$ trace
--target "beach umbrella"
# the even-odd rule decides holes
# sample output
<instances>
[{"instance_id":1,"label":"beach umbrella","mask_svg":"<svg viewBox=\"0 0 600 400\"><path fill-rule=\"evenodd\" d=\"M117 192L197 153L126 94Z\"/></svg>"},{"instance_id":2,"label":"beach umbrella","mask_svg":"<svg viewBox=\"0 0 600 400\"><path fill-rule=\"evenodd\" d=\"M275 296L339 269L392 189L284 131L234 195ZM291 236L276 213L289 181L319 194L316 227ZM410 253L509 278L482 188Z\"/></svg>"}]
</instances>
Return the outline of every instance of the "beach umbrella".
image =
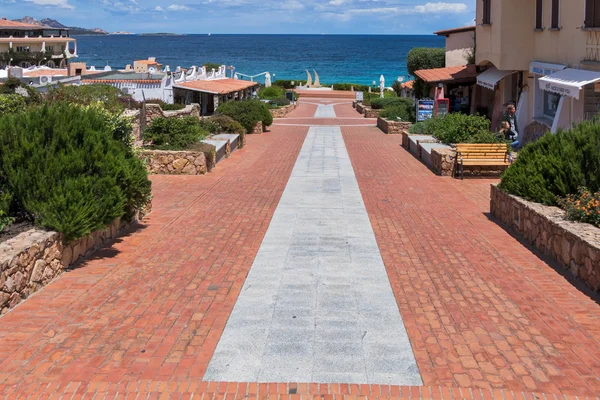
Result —
<instances>
[{"instance_id":1,"label":"beach umbrella","mask_svg":"<svg viewBox=\"0 0 600 400\"><path fill-rule=\"evenodd\" d=\"M384 98L384 91L385 83L385 79L383 75L381 75L380 78L380 97L383 98Z\"/></svg>"},{"instance_id":2,"label":"beach umbrella","mask_svg":"<svg viewBox=\"0 0 600 400\"><path fill-rule=\"evenodd\" d=\"M270 73L267 72L265 76L265 87L271 87L271 77Z\"/></svg>"}]
</instances>

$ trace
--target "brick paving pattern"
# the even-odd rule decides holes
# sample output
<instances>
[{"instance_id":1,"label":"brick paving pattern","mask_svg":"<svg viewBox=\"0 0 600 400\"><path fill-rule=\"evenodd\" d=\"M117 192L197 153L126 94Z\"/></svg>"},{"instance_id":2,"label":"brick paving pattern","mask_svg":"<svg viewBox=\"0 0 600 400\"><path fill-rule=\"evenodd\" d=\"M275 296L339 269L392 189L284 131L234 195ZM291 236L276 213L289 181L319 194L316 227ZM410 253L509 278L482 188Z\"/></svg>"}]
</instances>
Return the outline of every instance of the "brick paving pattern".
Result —
<instances>
[{"instance_id":1,"label":"brick paving pattern","mask_svg":"<svg viewBox=\"0 0 600 400\"><path fill-rule=\"evenodd\" d=\"M153 176L154 209L142 228L118 240L76 269L66 273L0 318L0 398L114 399L179 398L288 398L362 399L366 397L451 399L536 399L591 398L600 393L600 305L582 293L488 217L490 180L457 180L435 176L401 147L398 135L385 135L370 126L350 126L352 110L349 104L346 111L335 108L342 134L390 281L425 387L304 383L206 382L202 379L278 203L307 132L308 127L274 126L269 133L248 137L248 147L234 153L208 175L195 177ZM306 103L289 114L313 124L316 107Z\"/></svg>"}]
</instances>

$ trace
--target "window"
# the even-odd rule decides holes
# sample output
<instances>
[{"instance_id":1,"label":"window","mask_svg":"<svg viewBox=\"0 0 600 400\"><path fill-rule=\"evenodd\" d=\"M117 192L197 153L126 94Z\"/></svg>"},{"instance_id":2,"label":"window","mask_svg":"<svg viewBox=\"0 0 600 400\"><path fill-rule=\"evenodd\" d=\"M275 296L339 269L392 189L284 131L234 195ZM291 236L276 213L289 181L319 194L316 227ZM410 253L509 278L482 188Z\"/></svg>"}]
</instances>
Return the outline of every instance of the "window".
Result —
<instances>
[{"instance_id":1,"label":"window","mask_svg":"<svg viewBox=\"0 0 600 400\"><path fill-rule=\"evenodd\" d=\"M544 116L549 118L554 119L556 115L558 106L561 96L558 94L546 91L544 91L543 112Z\"/></svg>"},{"instance_id":2,"label":"window","mask_svg":"<svg viewBox=\"0 0 600 400\"><path fill-rule=\"evenodd\" d=\"M53 55L54 51L54 46L48 46L47 45L46 50L48 53L52 53Z\"/></svg>"},{"instance_id":3,"label":"window","mask_svg":"<svg viewBox=\"0 0 600 400\"><path fill-rule=\"evenodd\" d=\"M551 25L551 29L560 29L559 23L560 19L560 0L552 0L552 4Z\"/></svg>"},{"instance_id":4,"label":"window","mask_svg":"<svg viewBox=\"0 0 600 400\"><path fill-rule=\"evenodd\" d=\"M600 28L600 0L585 0L585 28Z\"/></svg>"},{"instance_id":5,"label":"window","mask_svg":"<svg viewBox=\"0 0 600 400\"><path fill-rule=\"evenodd\" d=\"M16 49L17 52L24 53L29 53L30 51L30 47L28 46L17 46Z\"/></svg>"},{"instance_id":6,"label":"window","mask_svg":"<svg viewBox=\"0 0 600 400\"><path fill-rule=\"evenodd\" d=\"M482 0L483 2L483 19L482 24L485 25L490 25L491 23L491 0Z\"/></svg>"},{"instance_id":7,"label":"window","mask_svg":"<svg viewBox=\"0 0 600 400\"><path fill-rule=\"evenodd\" d=\"M543 25L543 0L536 0L536 12L535 29L537 30L541 30L544 28Z\"/></svg>"}]
</instances>

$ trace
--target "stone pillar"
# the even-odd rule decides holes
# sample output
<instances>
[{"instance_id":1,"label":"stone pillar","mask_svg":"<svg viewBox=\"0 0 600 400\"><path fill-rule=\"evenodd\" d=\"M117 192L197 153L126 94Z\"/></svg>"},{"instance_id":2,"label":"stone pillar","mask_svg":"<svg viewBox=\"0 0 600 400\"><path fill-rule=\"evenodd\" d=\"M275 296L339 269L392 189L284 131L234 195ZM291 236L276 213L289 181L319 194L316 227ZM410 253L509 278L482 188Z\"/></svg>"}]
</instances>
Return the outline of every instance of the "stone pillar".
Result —
<instances>
[{"instance_id":1,"label":"stone pillar","mask_svg":"<svg viewBox=\"0 0 600 400\"><path fill-rule=\"evenodd\" d=\"M218 95L214 95L213 97L214 103L214 110L216 110L218 108L219 104L219 97Z\"/></svg>"}]
</instances>

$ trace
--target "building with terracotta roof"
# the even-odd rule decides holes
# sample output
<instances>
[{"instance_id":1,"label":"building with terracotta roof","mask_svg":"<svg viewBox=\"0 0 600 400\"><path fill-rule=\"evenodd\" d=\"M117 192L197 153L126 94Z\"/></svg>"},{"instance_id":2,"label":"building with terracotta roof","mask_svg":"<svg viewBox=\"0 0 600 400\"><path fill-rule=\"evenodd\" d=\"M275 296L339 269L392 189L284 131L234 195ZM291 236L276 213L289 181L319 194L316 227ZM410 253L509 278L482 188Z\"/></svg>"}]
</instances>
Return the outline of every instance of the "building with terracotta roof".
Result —
<instances>
[{"instance_id":1,"label":"building with terracotta roof","mask_svg":"<svg viewBox=\"0 0 600 400\"><path fill-rule=\"evenodd\" d=\"M173 90L175 103L191 104L196 103L200 104L203 115L212 115L220 103L235 100L242 100L251 97L253 93L259 85L257 82L238 80L237 79L223 78L224 79L204 80L199 80L176 82Z\"/></svg>"},{"instance_id":2,"label":"building with terracotta roof","mask_svg":"<svg viewBox=\"0 0 600 400\"><path fill-rule=\"evenodd\" d=\"M77 56L77 47L76 40L70 37L68 28L59 29L41 25L34 25L0 18L0 68L9 65L15 65L25 67L44 64L52 67L56 66L65 67L69 59Z\"/></svg>"},{"instance_id":3,"label":"building with terracotta roof","mask_svg":"<svg viewBox=\"0 0 600 400\"><path fill-rule=\"evenodd\" d=\"M146 73L150 71L157 72L162 72L162 64L158 63L154 57L151 57L146 60L138 60L134 61L134 65L133 70L137 73Z\"/></svg>"}]
</instances>

